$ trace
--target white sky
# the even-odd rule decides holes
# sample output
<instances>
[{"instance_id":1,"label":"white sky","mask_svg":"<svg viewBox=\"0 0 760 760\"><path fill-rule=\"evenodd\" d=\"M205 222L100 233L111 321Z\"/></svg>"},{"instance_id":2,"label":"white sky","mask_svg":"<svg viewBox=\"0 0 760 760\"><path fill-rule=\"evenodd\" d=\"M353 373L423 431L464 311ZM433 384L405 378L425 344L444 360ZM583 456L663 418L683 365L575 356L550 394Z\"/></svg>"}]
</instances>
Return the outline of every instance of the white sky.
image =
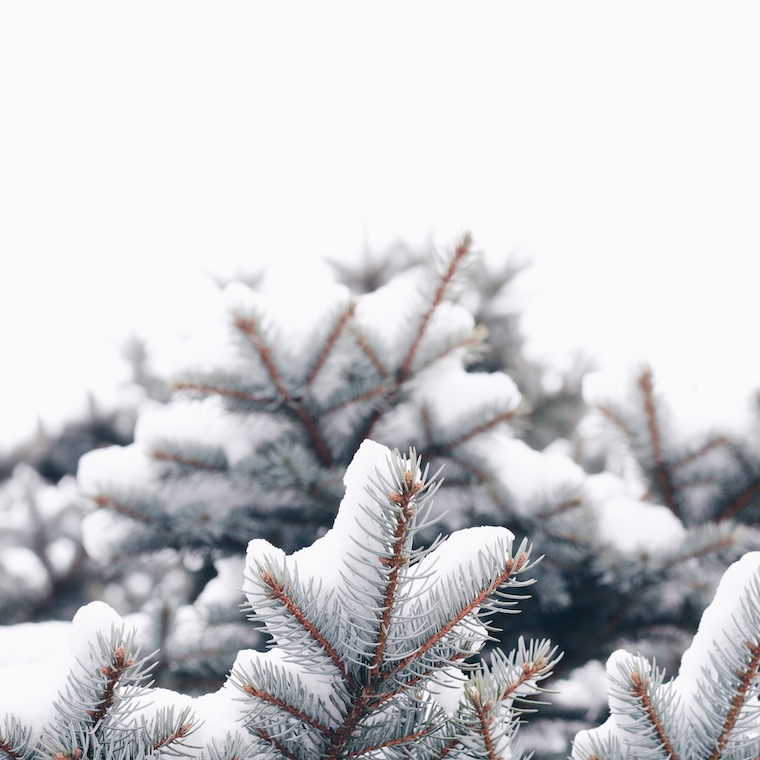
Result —
<instances>
[{"instance_id":1,"label":"white sky","mask_svg":"<svg viewBox=\"0 0 760 760\"><path fill-rule=\"evenodd\" d=\"M355 256L365 240L379 247L398 237L417 244L431 235L443 245L464 229L494 258L517 251L534 256L525 321L535 352L557 356L579 346L597 354L608 367L638 354L712 389L745 388L760 378L756 332L760 189L760 9L755 3L447 2L364 3L34 2L0 4L0 447L32 430L40 416L51 424L81 408L86 387L106 396L119 377L118 340L133 329L159 345L174 329L190 329L195 295L204 290L203 272L254 269L264 262Z\"/></svg>"}]
</instances>

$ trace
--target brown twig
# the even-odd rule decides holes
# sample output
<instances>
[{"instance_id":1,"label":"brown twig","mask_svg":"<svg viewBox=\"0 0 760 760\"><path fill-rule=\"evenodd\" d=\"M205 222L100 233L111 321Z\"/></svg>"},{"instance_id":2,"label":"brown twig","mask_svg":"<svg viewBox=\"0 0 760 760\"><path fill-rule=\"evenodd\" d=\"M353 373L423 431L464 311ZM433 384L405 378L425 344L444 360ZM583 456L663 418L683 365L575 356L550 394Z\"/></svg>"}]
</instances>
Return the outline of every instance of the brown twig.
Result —
<instances>
[{"instance_id":1,"label":"brown twig","mask_svg":"<svg viewBox=\"0 0 760 760\"><path fill-rule=\"evenodd\" d=\"M378 373L383 379L388 378L389 373L373 348L370 344L363 332L356 327L353 327L352 332L357 342L357 344L369 359Z\"/></svg>"},{"instance_id":2,"label":"brown twig","mask_svg":"<svg viewBox=\"0 0 760 760\"><path fill-rule=\"evenodd\" d=\"M648 681L646 684L638 672L635 671L630 674L630 678L633 685L633 695L638 698L647 715L650 724L657 736L664 751L666 752L669 759L676 760L676 756L660 719L655 710L647 691Z\"/></svg>"},{"instance_id":3,"label":"brown twig","mask_svg":"<svg viewBox=\"0 0 760 760\"><path fill-rule=\"evenodd\" d=\"M313 727L320 732L326 735L330 735L331 729L322 724L314 718L286 702L273 696L267 692L256 688L252 683L246 683L243 687L244 692L263 702L274 705L297 718L301 721Z\"/></svg>"},{"instance_id":4,"label":"brown twig","mask_svg":"<svg viewBox=\"0 0 760 760\"><path fill-rule=\"evenodd\" d=\"M455 448L477 436L494 428L503 423L513 420L518 413L516 409L503 411L491 419L487 420L480 424L461 434L457 437L445 443L444 446L449 449Z\"/></svg>"},{"instance_id":5,"label":"brown twig","mask_svg":"<svg viewBox=\"0 0 760 760\"><path fill-rule=\"evenodd\" d=\"M732 518L750 504L754 498L760 495L760 478L756 478L739 494L729 504L716 518L718 522L724 521Z\"/></svg>"},{"instance_id":6,"label":"brown twig","mask_svg":"<svg viewBox=\"0 0 760 760\"><path fill-rule=\"evenodd\" d=\"M116 512L122 514L135 520L141 522L148 524L157 524L161 522L158 518L153 517L140 512L127 504L104 494L98 494L90 497L97 506L102 508L105 507L112 509Z\"/></svg>"},{"instance_id":7,"label":"brown twig","mask_svg":"<svg viewBox=\"0 0 760 760\"><path fill-rule=\"evenodd\" d=\"M168 736L163 739L158 741L153 744L153 750L156 751L175 741L184 738L194 728L194 724L190 722L182 724Z\"/></svg>"},{"instance_id":8,"label":"brown twig","mask_svg":"<svg viewBox=\"0 0 760 760\"><path fill-rule=\"evenodd\" d=\"M704 444L696 450L690 453L671 465L671 472L675 471L693 462L713 450L722 447L730 447L731 445L726 436L717 436Z\"/></svg>"},{"instance_id":9,"label":"brown twig","mask_svg":"<svg viewBox=\"0 0 760 760\"><path fill-rule=\"evenodd\" d=\"M227 398L259 404L272 404L275 400L270 397L255 395L245 391L223 387L223 386L191 382L186 380L171 382L170 386L172 390L181 391L187 390L203 394L214 395L218 395Z\"/></svg>"},{"instance_id":10,"label":"brown twig","mask_svg":"<svg viewBox=\"0 0 760 760\"><path fill-rule=\"evenodd\" d=\"M493 706L490 702L482 703L479 694L476 692L471 694L470 699L477 716L481 734L484 742L488 760L498 760L496 754L491 733L491 726L493 722L493 717L489 714Z\"/></svg>"},{"instance_id":11,"label":"brown twig","mask_svg":"<svg viewBox=\"0 0 760 760\"><path fill-rule=\"evenodd\" d=\"M134 660L126 657L123 646L119 645L113 653L112 663L100 667L100 673L106 678L99 707L86 711L93 725L97 726L104 718L116 699L116 686L126 670L134 664Z\"/></svg>"},{"instance_id":12,"label":"brown twig","mask_svg":"<svg viewBox=\"0 0 760 760\"><path fill-rule=\"evenodd\" d=\"M735 694L731 702L731 707L723 724L721 732L709 760L719 760L731 736L742 708L746 702L748 694L757 677L760 666L760 644L746 641L745 645L751 656L750 661L745 669L736 673L739 678L739 683Z\"/></svg>"},{"instance_id":13,"label":"brown twig","mask_svg":"<svg viewBox=\"0 0 760 760\"><path fill-rule=\"evenodd\" d=\"M355 300L352 300L347 308L341 315L338 321L328 337L316 361L308 375L305 381L306 386L310 386L319 372L323 367L346 325L349 321L354 312L356 304Z\"/></svg>"},{"instance_id":14,"label":"brown twig","mask_svg":"<svg viewBox=\"0 0 760 760\"><path fill-rule=\"evenodd\" d=\"M443 300L447 288L451 282L463 259L470 254L472 245L472 238L469 233L465 233L460 242L456 247L450 263L440 282L430 303L420 322L418 329L397 374L400 383L409 376L412 364L433 314L435 310Z\"/></svg>"},{"instance_id":15,"label":"brown twig","mask_svg":"<svg viewBox=\"0 0 760 760\"><path fill-rule=\"evenodd\" d=\"M654 472L666 505L672 512L678 516L676 501L670 477L670 473L662 452L662 445L653 390L653 380L650 368L645 368L638 379L638 384L643 396L644 407L647 420L647 424L654 462Z\"/></svg>"},{"instance_id":16,"label":"brown twig","mask_svg":"<svg viewBox=\"0 0 760 760\"><path fill-rule=\"evenodd\" d=\"M169 452L157 449L150 450L150 455L154 460L176 464L194 469L202 470L210 472L226 472L226 467L210 463L202 460L185 457L179 454Z\"/></svg>"},{"instance_id":17,"label":"brown twig","mask_svg":"<svg viewBox=\"0 0 760 760\"><path fill-rule=\"evenodd\" d=\"M270 350L264 341L258 330L257 320L237 315L234 321L235 326L249 339L256 350L284 406L291 411L302 424L310 438L323 465L328 467L332 465L332 456L326 443L323 438L316 422L302 405L293 398L286 386L275 363Z\"/></svg>"},{"instance_id":18,"label":"brown twig","mask_svg":"<svg viewBox=\"0 0 760 760\"><path fill-rule=\"evenodd\" d=\"M271 575L268 571L264 571L261 576L262 580L270 590L271 597L278 600L285 608L300 624L312 639L328 656L338 670L349 687L355 687L354 679L347 669L345 664L330 643L289 596L286 587Z\"/></svg>"},{"instance_id":19,"label":"brown twig","mask_svg":"<svg viewBox=\"0 0 760 760\"><path fill-rule=\"evenodd\" d=\"M527 553L522 553L516 558L510 558L507 562L504 569L490 586L481 590L479 594L460 610L458 614L444 625L415 651L404 658L397 661L393 667L389 670L388 675L394 674L405 668L414 660L419 658L442 640L452 630L483 604L493 590L507 582L512 576L517 575L528 561Z\"/></svg>"}]
</instances>

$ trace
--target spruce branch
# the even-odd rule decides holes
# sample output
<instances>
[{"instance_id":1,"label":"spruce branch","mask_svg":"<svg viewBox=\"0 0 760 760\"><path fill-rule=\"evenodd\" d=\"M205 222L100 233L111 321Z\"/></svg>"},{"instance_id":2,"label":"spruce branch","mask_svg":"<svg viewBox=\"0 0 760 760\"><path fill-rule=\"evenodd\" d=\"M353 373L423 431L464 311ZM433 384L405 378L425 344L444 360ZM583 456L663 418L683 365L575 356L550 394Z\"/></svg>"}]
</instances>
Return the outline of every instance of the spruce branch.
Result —
<instances>
[{"instance_id":1,"label":"spruce branch","mask_svg":"<svg viewBox=\"0 0 760 760\"><path fill-rule=\"evenodd\" d=\"M306 377L304 383L306 387L310 386L327 362L341 335L347 328L354 313L356 305L355 299L352 299L340 315L333 328L330 332Z\"/></svg>"},{"instance_id":2,"label":"spruce branch","mask_svg":"<svg viewBox=\"0 0 760 760\"><path fill-rule=\"evenodd\" d=\"M2 728L0 731L0 757L3 760L29 760L33 757L30 748L30 736L31 732L29 728L25 727L13 716L7 716L3 722Z\"/></svg>"},{"instance_id":3,"label":"spruce branch","mask_svg":"<svg viewBox=\"0 0 760 760\"><path fill-rule=\"evenodd\" d=\"M441 274L439 282L434 292L427 309L422 315L416 332L413 337L406 354L397 373L397 381L401 383L408 378L411 373L412 365L428 326L436 309L444 299L446 291L462 264L464 259L472 254L472 237L470 233L465 233L454 249L446 267Z\"/></svg>"},{"instance_id":4,"label":"spruce branch","mask_svg":"<svg viewBox=\"0 0 760 760\"><path fill-rule=\"evenodd\" d=\"M760 712L756 709L760 689L760 552L746 554L725 573L713 602L705 612L691 647L684 655L678 677L665 682L665 673L641 656L633 656L620 649L608 661L611 716L602 727L577 734L573 749L573 760L584 760L595 755L601 758L666 758L670 760L732 760L757 757L760 753Z\"/></svg>"},{"instance_id":5,"label":"spruce branch","mask_svg":"<svg viewBox=\"0 0 760 760\"><path fill-rule=\"evenodd\" d=\"M286 385L275 362L273 354L260 332L258 321L254 318L247 318L239 313L234 319L233 324L239 330L249 339L259 356L270 380L274 386L281 401L285 408L290 411L303 426L313 444L323 465L327 467L331 466L333 460L331 452L323 438L316 421L303 404L294 397Z\"/></svg>"},{"instance_id":6,"label":"spruce branch","mask_svg":"<svg viewBox=\"0 0 760 760\"><path fill-rule=\"evenodd\" d=\"M180 392L184 391L191 392L199 396L217 396L235 401L246 402L256 406L270 407L277 401L269 396L246 391L232 387L227 387L217 384L211 384L201 381L195 382L189 378L173 380L170 384L171 390Z\"/></svg>"},{"instance_id":7,"label":"spruce branch","mask_svg":"<svg viewBox=\"0 0 760 760\"><path fill-rule=\"evenodd\" d=\"M734 518L756 502L760 496L760 476L749 481L737 494L734 494L728 504L723 507L718 515L718 520L723 521L730 520Z\"/></svg>"},{"instance_id":8,"label":"spruce branch","mask_svg":"<svg viewBox=\"0 0 760 760\"><path fill-rule=\"evenodd\" d=\"M669 507L674 514L678 513L669 465L664 461L663 446L654 393L653 380L651 368L645 367L636 380L642 396L653 461L653 467L656 479L665 505Z\"/></svg>"},{"instance_id":9,"label":"spruce branch","mask_svg":"<svg viewBox=\"0 0 760 760\"><path fill-rule=\"evenodd\" d=\"M488 620L493 611L511 608L519 597L512 591L531 582L519 578L534 566L525 540L512 552L512 536L504 529L470 529L426 547L414 547L415 536L430 526L432 499L440 485L412 450L407 458L365 441L345 475L346 493L333 530L313 545L288 557L261 540L251 541L246 581L251 616L273 637L276 647L266 655L251 652L250 664L238 663L231 678L249 702L246 723L247 731L282 758L438 757L475 744L491 746L494 758L512 743L518 702L536 690L535 683L548 676L557 659L548 642L525 646L509 657L494 656L492 669L468 663L488 637ZM442 678L461 691L463 709L473 710L481 695L493 694L479 704L480 719L463 722L461 716L447 716L429 690ZM467 687L452 680L454 673L475 669ZM331 569L317 558L329 556L339 567ZM450 743L446 733L456 730L459 749Z\"/></svg>"}]
</instances>

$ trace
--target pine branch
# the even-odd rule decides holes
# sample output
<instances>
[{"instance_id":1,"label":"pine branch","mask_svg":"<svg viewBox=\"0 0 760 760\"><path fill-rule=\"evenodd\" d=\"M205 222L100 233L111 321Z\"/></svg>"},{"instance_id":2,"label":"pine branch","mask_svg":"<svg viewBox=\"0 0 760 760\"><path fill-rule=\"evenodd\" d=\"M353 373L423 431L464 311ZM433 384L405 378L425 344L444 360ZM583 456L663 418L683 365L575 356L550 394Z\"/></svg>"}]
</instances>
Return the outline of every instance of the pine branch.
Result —
<instances>
[{"instance_id":1,"label":"pine branch","mask_svg":"<svg viewBox=\"0 0 760 760\"><path fill-rule=\"evenodd\" d=\"M440 281L427 309L422 316L416 332L405 356L397 373L397 380L400 385L410 376L413 362L434 312L444 298L447 289L465 258L471 254L472 248L472 236L467 232L455 248L447 268L442 274Z\"/></svg>"},{"instance_id":2,"label":"pine branch","mask_svg":"<svg viewBox=\"0 0 760 760\"><path fill-rule=\"evenodd\" d=\"M751 481L737 494L732 499L721 511L717 518L719 521L723 521L733 519L755 501L760 495L760 476Z\"/></svg>"},{"instance_id":3,"label":"pine branch","mask_svg":"<svg viewBox=\"0 0 760 760\"><path fill-rule=\"evenodd\" d=\"M233 679L251 702L246 725L249 731L285 757L303 760L307 757L350 758L382 751L398 758L417 747L434 749L442 744L449 721L425 692L446 668L461 669L488 636L484 623L492 612L515 604L510 588L527 584L517 577L532 567L525 541L513 556L504 529L492 529L496 534L469 564L455 552L461 536L416 550L412 543L417 534L428 527L431 500L439 485L434 477L430 479L413 452L406 459L394 452L388 475L376 467L374 476L360 484L352 468L365 472L388 450L366 441L346 474L347 491L333 530L309 548L286 558L263 541L251 542L246 586L253 615L276 640L272 662L257 654L249 668L237 668ZM489 708L487 739L496 747L513 735L504 733L502 722L512 725L513 703L522 689L547 676L553 662L545 642L538 649L521 647L519 665L497 667L482 683L497 683ZM341 570L321 582L316 578L318 548L338 560ZM329 684L329 691L310 692L310 682ZM468 732L480 735L484 724L473 721L463 736ZM445 555L451 558L443 577L438 578L437 561L446 564ZM523 662L530 652L536 656L532 663ZM475 691L486 688L473 681ZM362 488L369 501L360 500Z\"/></svg>"},{"instance_id":4,"label":"pine branch","mask_svg":"<svg viewBox=\"0 0 760 760\"><path fill-rule=\"evenodd\" d=\"M319 373L325 365L340 337L349 324L355 310L356 304L355 298L349 302L348 307L342 312L333 329L330 333L306 378L304 383L306 387L311 386Z\"/></svg>"},{"instance_id":5,"label":"pine branch","mask_svg":"<svg viewBox=\"0 0 760 760\"><path fill-rule=\"evenodd\" d=\"M327 467L332 465L332 456L316 422L303 405L294 398L285 384L277 367L271 352L260 333L256 319L237 315L234 320L234 324L250 341L256 350L285 408L293 414L303 426L313 444L323 465Z\"/></svg>"},{"instance_id":6,"label":"pine branch","mask_svg":"<svg viewBox=\"0 0 760 760\"><path fill-rule=\"evenodd\" d=\"M678 515L678 509L672 484L670 471L668 466L664 460L661 437L653 390L653 381L651 369L647 367L642 371L637 380L639 388L642 394L649 438L653 459L653 468L665 505L669 507L674 514Z\"/></svg>"},{"instance_id":7,"label":"pine branch","mask_svg":"<svg viewBox=\"0 0 760 760\"><path fill-rule=\"evenodd\" d=\"M163 517L150 514L147 510L140 509L136 503L129 504L127 501L105 494L95 494L89 496L98 507L106 507L120 514L130 518L140 523L164 526L166 521ZM149 506L153 507L153 503Z\"/></svg>"},{"instance_id":8,"label":"pine branch","mask_svg":"<svg viewBox=\"0 0 760 760\"><path fill-rule=\"evenodd\" d=\"M577 760L593 757L621 758L630 756L666 758L670 760L734 760L738 758L754 758L760 755L760 717L756 704L759 695L758 676L760 672L760 552L745 555L726 572L711 605L705 612L691 647L684 655L678 677L665 683L663 672L640 656L634 657L621 650L610 658L607 669L612 685L610 694L611 718L600 728L582 732L576 737L572 757Z\"/></svg>"},{"instance_id":9,"label":"pine branch","mask_svg":"<svg viewBox=\"0 0 760 760\"><path fill-rule=\"evenodd\" d=\"M370 361L380 377L385 380L391 375L362 331L353 325L352 332L358 346Z\"/></svg>"},{"instance_id":10,"label":"pine branch","mask_svg":"<svg viewBox=\"0 0 760 760\"><path fill-rule=\"evenodd\" d=\"M720 760L735 731L741 710L745 707L751 694L753 684L757 683L758 673L760 669L760 642L745 641L744 646L750 655L749 663L741 670L737 671L736 675L740 678L735 688L735 693L731 701L731 706L726 716L714 750L710 756L709 760ZM756 700L756 694L752 695Z\"/></svg>"},{"instance_id":11,"label":"pine branch","mask_svg":"<svg viewBox=\"0 0 760 760\"><path fill-rule=\"evenodd\" d=\"M224 387L219 385L213 385L201 382L194 382L188 379L182 380L178 379L170 382L170 388L175 391L188 391L203 396L218 396L238 401L243 401L262 406L267 407L271 406L277 400L270 397L256 394L237 389Z\"/></svg>"}]
</instances>

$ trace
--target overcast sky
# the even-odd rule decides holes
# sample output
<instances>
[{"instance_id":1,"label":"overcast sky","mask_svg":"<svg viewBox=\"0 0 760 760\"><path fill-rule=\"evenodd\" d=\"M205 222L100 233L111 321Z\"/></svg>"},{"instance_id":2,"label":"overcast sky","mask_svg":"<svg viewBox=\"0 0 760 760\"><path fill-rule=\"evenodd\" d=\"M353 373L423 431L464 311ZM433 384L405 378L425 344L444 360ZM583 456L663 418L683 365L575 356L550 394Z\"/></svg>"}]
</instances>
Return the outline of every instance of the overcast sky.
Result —
<instances>
[{"instance_id":1,"label":"overcast sky","mask_svg":"<svg viewBox=\"0 0 760 760\"><path fill-rule=\"evenodd\" d=\"M38 417L53 422L80 409L86 387L103 393L119 379L118 341L132 330L160 343L206 286L204 273L255 269L267 261L354 257L366 242L380 248L398 237L416 245L431 236L443 246L467 228L489 256L530 255L535 263L524 285L531 298L524 317L533 352L558 355L582 346L613 366L637 355L714 388L747 387L760 378L757 339L760 178L760 11L755 3L465 2L295 3L99 2L4 3L0 7L0 312L2 323L0 446L32 430Z\"/></svg>"}]
</instances>

